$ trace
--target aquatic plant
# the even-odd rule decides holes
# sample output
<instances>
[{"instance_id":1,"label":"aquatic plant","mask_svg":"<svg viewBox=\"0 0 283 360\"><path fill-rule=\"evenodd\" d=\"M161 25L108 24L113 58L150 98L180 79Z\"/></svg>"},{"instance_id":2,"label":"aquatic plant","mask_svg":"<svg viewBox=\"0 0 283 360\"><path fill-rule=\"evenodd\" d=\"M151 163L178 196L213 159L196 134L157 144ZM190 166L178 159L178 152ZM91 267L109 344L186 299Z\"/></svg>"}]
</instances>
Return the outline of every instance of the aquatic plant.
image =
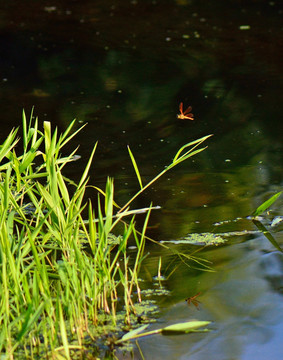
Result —
<instances>
[{"instance_id":1,"label":"aquatic plant","mask_svg":"<svg viewBox=\"0 0 283 360\"><path fill-rule=\"evenodd\" d=\"M18 155L19 138L17 138L17 130L13 129L0 147L0 353L11 359L15 357L28 358L73 358L75 352L82 352L87 348L86 339L92 343L112 330L106 330L106 323L113 328L122 323L126 329L133 321L132 316L138 314L134 303L141 301L138 277L144 254L147 227L152 206L145 209L130 210L129 206L136 197L167 171L205 148L198 147L208 136L185 145L178 151L170 165L145 186L142 185L141 178L133 154L129 151L141 188L130 200L115 213L116 204L114 200L114 180L107 178L105 190L93 186L98 191L97 204L85 200L85 193L88 186L88 176L97 145L95 144L80 179L77 184L64 176L63 170L68 163L77 160L76 150L64 158L61 153L63 148L81 129L74 130L74 120L60 136L56 128L52 133L50 122L44 122L43 133L38 127L38 118L34 119L32 113L28 122L23 112L22 154ZM139 233L135 226L135 215L141 212L147 212L142 229ZM130 238L135 242L137 249L134 255L128 253L128 242ZM113 235L118 224L123 226L122 234ZM88 214L86 219L82 214L85 209Z\"/></svg>"},{"instance_id":2,"label":"aquatic plant","mask_svg":"<svg viewBox=\"0 0 283 360\"><path fill-rule=\"evenodd\" d=\"M278 192L272 196L255 209L251 216L254 217L256 217L260 215L268 209L279 197L282 193L282 191Z\"/></svg>"},{"instance_id":3,"label":"aquatic plant","mask_svg":"<svg viewBox=\"0 0 283 360\"><path fill-rule=\"evenodd\" d=\"M202 321L194 320L191 321L180 323L169 325L163 328L160 328L145 332L141 332L149 326L148 324L142 326L125 334L121 339L116 342L118 344L127 341L139 338L153 335L157 334L170 335L189 333L196 332L205 332L210 331L206 328L199 330L199 329L210 324L210 321Z\"/></svg>"}]
</instances>

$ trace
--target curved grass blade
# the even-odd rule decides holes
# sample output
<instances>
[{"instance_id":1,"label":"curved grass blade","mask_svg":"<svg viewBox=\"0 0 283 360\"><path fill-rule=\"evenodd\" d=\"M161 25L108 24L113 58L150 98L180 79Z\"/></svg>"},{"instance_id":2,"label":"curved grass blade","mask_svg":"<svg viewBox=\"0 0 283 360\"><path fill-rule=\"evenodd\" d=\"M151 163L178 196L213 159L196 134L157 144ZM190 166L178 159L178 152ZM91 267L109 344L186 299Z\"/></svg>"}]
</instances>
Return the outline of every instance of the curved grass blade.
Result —
<instances>
[{"instance_id":1,"label":"curved grass blade","mask_svg":"<svg viewBox=\"0 0 283 360\"><path fill-rule=\"evenodd\" d=\"M105 197L106 197L106 193L100 188L96 186L92 185L90 185L87 187L93 188L103 195ZM120 207L113 199L113 205L118 208L120 208Z\"/></svg>"},{"instance_id":2,"label":"curved grass blade","mask_svg":"<svg viewBox=\"0 0 283 360\"><path fill-rule=\"evenodd\" d=\"M195 150L200 144L208 138L212 136L213 135L209 135L202 138L189 143L185 145L178 151L173 160L171 164L170 164L161 172L150 181L137 192L119 211L120 212L124 211L133 201L135 199L146 189L149 187L161 177L169 170L173 168L180 163L195 155L200 152L206 149L206 147L204 148L199 149ZM187 151L182 155L180 154L183 150L191 145L195 145Z\"/></svg>"},{"instance_id":3,"label":"curved grass blade","mask_svg":"<svg viewBox=\"0 0 283 360\"><path fill-rule=\"evenodd\" d=\"M19 139L15 139L17 134L17 129L12 129L12 130L5 141L0 147L0 162L4 159L15 146L18 143ZM5 166L4 167L5 169Z\"/></svg>"},{"instance_id":4,"label":"curved grass blade","mask_svg":"<svg viewBox=\"0 0 283 360\"><path fill-rule=\"evenodd\" d=\"M141 189L143 189L143 186L139 170L133 154L131 151L129 146L128 145L128 150L133 166L136 173L137 178Z\"/></svg>"},{"instance_id":5,"label":"curved grass blade","mask_svg":"<svg viewBox=\"0 0 283 360\"><path fill-rule=\"evenodd\" d=\"M251 216L257 217L256 216L260 215L274 203L281 194L283 192L281 191L274 195L262 204L253 212Z\"/></svg>"},{"instance_id":6,"label":"curved grass blade","mask_svg":"<svg viewBox=\"0 0 283 360\"><path fill-rule=\"evenodd\" d=\"M81 188L85 181L88 175L90 167L91 166L95 151L96 151L96 148L98 143L96 141L96 143L89 158L88 162L82 175L80 181L78 185L78 189Z\"/></svg>"},{"instance_id":7,"label":"curved grass blade","mask_svg":"<svg viewBox=\"0 0 283 360\"><path fill-rule=\"evenodd\" d=\"M175 156L173 160L173 164L174 163L181 158L186 156L186 155L190 153L198 146L203 142L209 138L209 137L214 136L211 134L206 136L191 142L186 144L179 149ZM193 145L195 145L185 153L182 156L181 154L184 150Z\"/></svg>"}]
</instances>

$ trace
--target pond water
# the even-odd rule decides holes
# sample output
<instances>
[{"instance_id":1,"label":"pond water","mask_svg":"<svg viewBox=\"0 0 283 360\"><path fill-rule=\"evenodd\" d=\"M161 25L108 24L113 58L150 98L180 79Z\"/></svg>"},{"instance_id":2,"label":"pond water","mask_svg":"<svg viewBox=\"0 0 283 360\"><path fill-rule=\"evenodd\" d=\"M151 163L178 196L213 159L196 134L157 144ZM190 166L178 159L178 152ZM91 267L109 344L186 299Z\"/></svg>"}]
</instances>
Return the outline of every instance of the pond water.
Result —
<instances>
[{"instance_id":1,"label":"pond water","mask_svg":"<svg viewBox=\"0 0 283 360\"><path fill-rule=\"evenodd\" d=\"M203 248L169 243L169 247L207 260L213 272L200 270L192 260L186 266L168 250L153 246L149 250L151 254L145 261L145 287L162 286L171 292L157 298L161 314L155 327L196 318L213 321L210 333L168 337L157 336L140 340L139 344L146 359L267 359L281 359L283 354L281 339L283 324L283 256L257 229L250 220L228 221L247 216L268 197L282 189L283 167L282 162L283 132L281 92L283 83L282 66L282 9L279 1L250 0L245 2L234 0L211 2L198 0L152 1L43 1L22 2L15 0L0 4L1 141L5 138L13 126L20 126L22 109L29 113L32 107L41 121L47 120L63 131L74 117L79 125L89 123L76 138L70 148L80 145L78 152L83 158L68 170L68 176L78 179L96 141L98 148L91 174L91 183L103 187L107 176L115 177L117 203L124 204L139 188L127 151L128 144L135 156L145 183L151 179L169 163L182 145L205 135L214 134L207 142L208 148L200 154L168 173L135 202L134 208L147 207L151 201L162 208L153 212L148 235L157 240L177 240L191 233L243 231L248 229L250 233L233 236L223 245ZM283 242L282 227L269 228L273 217L282 215L282 198L263 220L281 247ZM176 119L180 102L193 107L194 121ZM167 280L160 284L153 284L160 255L162 259L161 271ZM199 293L199 309L186 303L185 299Z\"/></svg>"}]
</instances>

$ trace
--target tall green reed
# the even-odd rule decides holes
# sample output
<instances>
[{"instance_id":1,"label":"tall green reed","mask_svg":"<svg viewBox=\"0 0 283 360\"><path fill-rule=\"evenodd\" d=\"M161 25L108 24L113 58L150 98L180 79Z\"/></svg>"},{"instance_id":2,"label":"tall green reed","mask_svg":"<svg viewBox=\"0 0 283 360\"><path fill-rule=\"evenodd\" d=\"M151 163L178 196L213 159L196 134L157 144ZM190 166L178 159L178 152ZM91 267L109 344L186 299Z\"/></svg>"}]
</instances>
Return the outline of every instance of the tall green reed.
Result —
<instances>
[{"instance_id":1,"label":"tall green reed","mask_svg":"<svg viewBox=\"0 0 283 360\"><path fill-rule=\"evenodd\" d=\"M97 204L84 200L88 181L88 176L97 145L96 143L85 168L77 185L63 175L65 165L75 160L76 149L67 157L61 157L62 149L82 128L76 129L74 120L60 136L56 128L52 133L50 122L44 122L43 133L38 129L38 119L33 120L32 112L28 122L23 112L23 149L20 155L16 153L18 141L17 130L13 129L0 148L0 353L8 359L19 357L33 358L36 353L38 357L66 358L71 359L73 351L83 351L86 334L95 339L93 327L101 325L101 314L110 314L111 324L116 325L118 308L123 305L125 310L125 324L131 324L131 314L135 313L133 294L137 292L137 301L141 301L138 276L144 255L147 228L151 206L143 211L147 212L141 234L135 229L135 217L141 210L128 210L132 201L163 174L176 165L204 149L194 149L209 137L190 143L179 150L170 165L144 187L133 154L129 151L140 185L140 191L115 213L117 206L114 200L114 179L107 178L105 191L98 188ZM133 239L138 247L135 256L132 260L127 251L128 240ZM115 238L112 234L121 223L124 229L121 235ZM83 218L82 211L88 209L88 219ZM124 221L125 216L129 217L128 221Z\"/></svg>"}]
</instances>

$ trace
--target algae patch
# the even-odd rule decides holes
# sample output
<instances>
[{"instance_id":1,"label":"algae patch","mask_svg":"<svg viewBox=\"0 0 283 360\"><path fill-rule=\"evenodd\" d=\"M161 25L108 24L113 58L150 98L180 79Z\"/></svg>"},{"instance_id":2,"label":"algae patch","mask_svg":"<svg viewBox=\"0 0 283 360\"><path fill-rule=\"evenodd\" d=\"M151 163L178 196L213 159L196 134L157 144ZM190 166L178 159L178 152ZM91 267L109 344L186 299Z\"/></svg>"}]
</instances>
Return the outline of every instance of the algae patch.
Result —
<instances>
[{"instance_id":1,"label":"algae patch","mask_svg":"<svg viewBox=\"0 0 283 360\"><path fill-rule=\"evenodd\" d=\"M211 233L207 232L209 233L196 233L190 234L177 240L160 241L163 243L184 244L196 245L205 246L212 246L212 245L216 246L224 243L228 240L218 234Z\"/></svg>"}]
</instances>

